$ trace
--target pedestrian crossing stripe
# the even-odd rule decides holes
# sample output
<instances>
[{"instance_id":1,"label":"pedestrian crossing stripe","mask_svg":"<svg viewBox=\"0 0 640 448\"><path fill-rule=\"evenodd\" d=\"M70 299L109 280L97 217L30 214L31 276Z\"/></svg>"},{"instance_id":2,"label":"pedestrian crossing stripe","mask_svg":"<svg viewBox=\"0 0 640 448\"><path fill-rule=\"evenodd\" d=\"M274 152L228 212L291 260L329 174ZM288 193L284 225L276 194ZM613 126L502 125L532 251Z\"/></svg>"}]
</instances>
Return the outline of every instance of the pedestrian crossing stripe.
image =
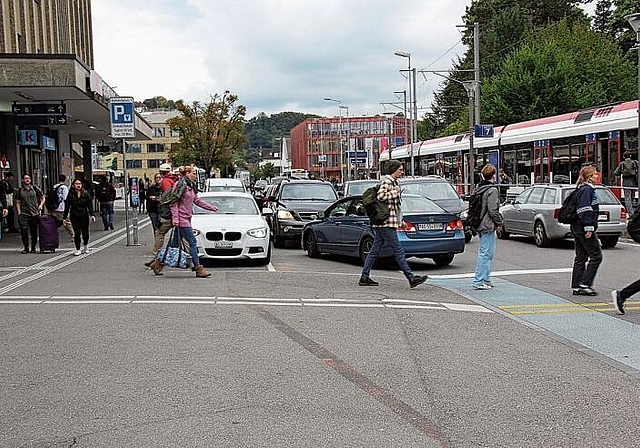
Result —
<instances>
[{"instance_id":1,"label":"pedestrian crossing stripe","mask_svg":"<svg viewBox=\"0 0 640 448\"><path fill-rule=\"evenodd\" d=\"M510 305L498 306L499 309L514 315L552 314L571 313L580 313L596 311L601 312L611 312L615 310L611 302L583 302L581 303L550 303L540 304ZM625 301L624 310L640 310L640 301L636 300L632 301Z\"/></svg>"}]
</instances>

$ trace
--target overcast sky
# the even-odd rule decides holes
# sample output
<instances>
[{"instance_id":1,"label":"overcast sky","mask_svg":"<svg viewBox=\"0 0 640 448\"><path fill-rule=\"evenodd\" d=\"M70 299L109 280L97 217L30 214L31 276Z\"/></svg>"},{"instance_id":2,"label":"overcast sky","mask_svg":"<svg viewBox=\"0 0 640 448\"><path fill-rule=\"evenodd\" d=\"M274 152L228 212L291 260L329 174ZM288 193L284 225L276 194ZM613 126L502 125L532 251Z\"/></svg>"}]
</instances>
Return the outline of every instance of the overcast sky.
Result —
<instances>
[{"instance_id":1,"label":"overcast sky","mask_svg":"<svg viewBox=\"0 0 640 448\"><path fill-rule=\"evenodd\" d=\"M324 101L325 96L337 99L349 108L349 115L370 115L403 110L379 104L403 101L403 95L393 93L408 89L406 74L398 70L407 68L409 60L394 55L395 50L411 53L411 66L421 70L443 70L451 67L453 59L465 52L456 24L460 24L469 0L243 0L92 0L95 70L122 96L132 96L139 101L159 95L170 99L207 100L211 94L229 91L239 97L239 103L247 107L247 120L262 112L269 114L291 111L331 116L337 115L337 103ZM426 73L417 77L417 100L419 111L428 107L442 78Z\"/></svg>"}]
</instances>

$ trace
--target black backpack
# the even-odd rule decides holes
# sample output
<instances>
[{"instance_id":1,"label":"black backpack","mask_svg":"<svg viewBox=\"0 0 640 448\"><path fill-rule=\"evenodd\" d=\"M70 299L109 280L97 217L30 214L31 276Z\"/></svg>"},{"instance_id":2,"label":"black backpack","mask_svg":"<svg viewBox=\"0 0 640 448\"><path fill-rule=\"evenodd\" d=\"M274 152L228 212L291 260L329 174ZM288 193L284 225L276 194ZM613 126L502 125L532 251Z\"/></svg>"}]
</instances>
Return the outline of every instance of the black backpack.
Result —
<instances>
[{"instance_id":1,"label":"black backpack","mask_svg":"<svg viewBox=\"0 0 640 448\"><path fill-rule=\"evenodd\" d=\"M566 224L570 224L577 223L579 219L577 211L577 199L579 188L576 188L565 198L560 209L557 220L561 223Z\"/></svg>"},{"instance_id":2,"label":"black backpack","mask_svg":"<svg viewBox=\"0 0 640 448\"><path fill-rule=\"evenodd\" d=\"M636 242L640 243L640 207L637 207L634 212L632 216L628 219L627 224L627 232L632 239Z\"/></svg>"},{"instance_id":3,"label":"black backpack","mask_svg":"<svg viewBox=\"0 0 640 448\"><path fill-rule=\"evenodd\" d=\"M45 206L48 210L52 211L57 209L62 201L61 201L59 193L60 184L58 186L49 190L45 198Z\"/></svg>"},{"instance_id":4,"label":"black backpack","mask_svg":"<svg viewBox=\"0 0 640 448\"><path fill-rule=\"evenodd\" d=\"M384 223L390 216L390 211L388 205L382 201L378 200L377 195L381 184L377 184L377 185L370 187L363 192L363 198L362 203L372 224L379 225Z\"/></svg>"},{"instance_id":5,"label":"black backpack","mask_svg":"<svg viewBox=\"0 0 640 448\"><path fill-rule=\"evenodd\" d=\"M469 206L467 214L467 222L472 230L476 231L480 226L486 212L482 214L483 202L483 197L485 190L481 192L477 192L472 193L469 199Z\"/></svg>"}]
</instances>

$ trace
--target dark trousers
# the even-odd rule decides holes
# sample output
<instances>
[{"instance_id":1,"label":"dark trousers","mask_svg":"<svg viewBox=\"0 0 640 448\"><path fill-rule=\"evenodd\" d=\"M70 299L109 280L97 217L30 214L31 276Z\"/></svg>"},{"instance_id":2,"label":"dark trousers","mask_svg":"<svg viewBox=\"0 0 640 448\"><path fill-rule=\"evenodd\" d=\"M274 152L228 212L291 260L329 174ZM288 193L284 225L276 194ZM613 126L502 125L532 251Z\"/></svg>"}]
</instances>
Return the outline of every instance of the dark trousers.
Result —
<instances>
[{"instance_id":1,"label":"dark trousers","mask_svg":"<svg viewBox=\"0 0 640 448\"><path fill-rule=\"evenodd\" d=\"M150 212L149 210L148 214L152 224L152 230L154 231L154 235L156 230L160 228L161 223L160 222L160 217L158 212Z\"/></svg>"},{"instance_id":2,"label":"dark trousers","mask_svg":"<svg viewBox=\"0 0 640 448\"><path fill-rule=\"evenodd\" d=\"M590 238L586 238L584 230L580 224L576 225L572 224L571 229L574 238L575 250L575 255L572 274L571 287L576 289L580 285L592 287L598 268L602 261L602 253L599 240L595 233Z\"/></svg>"},{"instance_id":3,"label":"dark trousers","mask_svg":"<svg viewBox=\"0 0 640 448\"><path fill-rule=\"evenodd\" d=\"M396 229L389 227L372 227L374 234L374 241L372 247L365 260L362 276L368 277L381 249L385 244L385 243L391 247L395 260L407 279L412 279L414 275L406 260L404 249L402 247L399 242Z\"/></svg>"},{"instance_id":4,"label":"dark trousers","mask_svg":"<svg viewBox=\"0 0 640 448\"><path fill-rule=\"evenodd\" d=\"M14 232L18 229L16 229L15 218L15 214L14 207L9 205L7 208L8 212L7 217L6 215L7 228L7 232Z\"/></svg>"},{"instance_id":5,"label":"dark trousers","mask_svg":"<svg viewBox=\"0 0 640 448\"><path fill-rule=\"evenodd\" d=\"M625 287L625 288L619 291L620 297L624 300L628 299L629 298L639 292L640 292L640 279L639 279Z\"/></svg>"},{"instance_id":6,"label":"dark trousers","mask_svg":"<svg viewBox=\"0 0 640 448\"><path fill-rule=\"evenodd\" d=\"M74 241L76 249L80 251L81 238L82 236L82 244L86 246L89 240L89 216L75 217L71 217L71 223L73 228L74 234Z\"/></svg>"},{"instance_id":7,"label":"dark trousers","mask_svg":"<svg viewBox=\"0 0 640 448\"><path fill-rule=\"evenodd\" d=\"M38 215L30 216L32 215L21 214L18 219L19 224L20 228L21 237L24 249L29 250L29 236L31 236L31 250L35 250L37 244L38 238L38 233L40 217Z\"/></svg>"}]
</instances>

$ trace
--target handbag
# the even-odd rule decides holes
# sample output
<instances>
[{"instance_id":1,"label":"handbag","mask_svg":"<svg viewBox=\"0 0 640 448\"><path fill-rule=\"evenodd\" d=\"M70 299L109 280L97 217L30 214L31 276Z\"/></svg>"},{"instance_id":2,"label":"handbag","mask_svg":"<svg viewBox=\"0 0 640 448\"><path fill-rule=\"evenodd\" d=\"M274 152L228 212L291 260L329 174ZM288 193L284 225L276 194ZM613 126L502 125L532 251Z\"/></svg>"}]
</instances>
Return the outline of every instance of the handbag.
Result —
<instances>
[{"instance_id":1,"label":"handbag","mask_svg":"<svg viewBox=\"0 0 640 448\"><path fill-rule=\"evenodd\" d=\"M164 265L170 267L185 269L191 268L191 258L189 254L181 248L179 233L176 227L173 227L167 245L159 250L157 254L156 259Z\"/></svg>"}]
</instances>

